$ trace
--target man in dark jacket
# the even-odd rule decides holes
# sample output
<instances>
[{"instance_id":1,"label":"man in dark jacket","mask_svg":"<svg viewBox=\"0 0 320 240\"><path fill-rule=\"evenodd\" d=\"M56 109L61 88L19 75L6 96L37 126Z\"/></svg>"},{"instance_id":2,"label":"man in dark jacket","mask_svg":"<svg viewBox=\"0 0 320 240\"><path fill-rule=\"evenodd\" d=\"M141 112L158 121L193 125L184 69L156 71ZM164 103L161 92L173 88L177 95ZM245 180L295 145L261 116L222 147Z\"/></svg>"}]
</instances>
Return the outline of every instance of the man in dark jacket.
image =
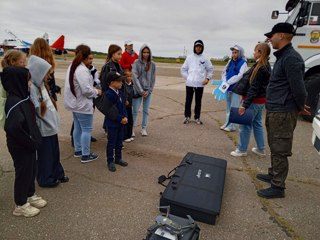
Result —
<instances>
[{"instance_id":1,"label":"man in dark jacket","mask_svg":"<svg viewBox=\"0 0 320 240\"><path fill-rule=\"evenodd\" d=\"M288 157L292 155L292 149L293 133L296 125L299 112L304 112L304 105L307 94L304 83L304 61L298 52L296 52L292 46L291 41L294 35L294 29L292 25L288 23L278 23L273 27L271 32L264 34L271 43L273 48L278 50L274 54L277 58L272 71L266 95L266 107L267 111L266 116L266 125L268 136L268 141L271 153L271 166L268 170L268 174L257 174L257 179L271 183L271 187L257 191L258 196L265 198L277 198L284 197L285 181L288 174Z\"/></svg>"}]
</instances>

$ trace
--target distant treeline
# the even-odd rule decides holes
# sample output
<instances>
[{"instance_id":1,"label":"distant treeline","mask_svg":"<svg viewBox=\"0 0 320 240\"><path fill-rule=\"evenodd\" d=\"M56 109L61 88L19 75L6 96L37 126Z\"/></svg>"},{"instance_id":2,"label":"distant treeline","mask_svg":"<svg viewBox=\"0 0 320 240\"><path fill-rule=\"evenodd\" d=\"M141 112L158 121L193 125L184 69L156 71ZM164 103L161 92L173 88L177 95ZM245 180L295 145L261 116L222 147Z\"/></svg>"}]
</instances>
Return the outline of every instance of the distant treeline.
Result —
<instances>
[{"instance_id":1,"label":"distant treeline","mask_svg":"<svg viewBox=\"0 0 320 240\"><path fill-rule=\"evenodd\" d=\"M165 57L153 56L153 61L163 63L178 63L183 64L185 60L183 57L176 57L178 58L170 57ZM227 57L223 59L211 59L212 64L215 65L224 65L228 62L229 58ZM92 51L92 54L93 52L95 58L102 59L103 59L107 58L107 54L103 52L96 51ZM251 66L254 62L255 60L252 58L248 58L247 60L249 65ZM73 52L76 50L72 49L65 49L71 52ZM71 54L70 57L72 56Z\"/></svg>"}]
</instances>

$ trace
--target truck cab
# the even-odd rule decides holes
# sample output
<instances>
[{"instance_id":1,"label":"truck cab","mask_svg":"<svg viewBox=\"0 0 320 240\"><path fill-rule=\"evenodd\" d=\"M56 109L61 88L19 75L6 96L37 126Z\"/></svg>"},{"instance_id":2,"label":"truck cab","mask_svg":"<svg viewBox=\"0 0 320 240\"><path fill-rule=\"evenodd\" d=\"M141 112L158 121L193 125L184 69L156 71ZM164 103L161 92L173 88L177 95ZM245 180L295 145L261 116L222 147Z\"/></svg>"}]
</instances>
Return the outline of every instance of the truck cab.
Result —
<instances>
[{"instance_id":1,"label":"truck cab","mask_svg":"<svg viewBox=\"0 0 320 240\"><path fill-rule=\"evenodd\" d=\"M288 15L286 22L293 24L296 30L296 34L292 41L293 46L300 54L304 60L305 64L305 84L308 94L306 105L310 106L311 116L303 116L306 120L311 122L317 111L317 104L319 99L320 85L320 0L311 0L307 1L303 0L289 0L286 5L285 10ZM272 11L272 19L277 19L280 14L285 14L278 11ZM276 60L272 57L270 60L271 63Z\"/></svg>"}]
</instances>

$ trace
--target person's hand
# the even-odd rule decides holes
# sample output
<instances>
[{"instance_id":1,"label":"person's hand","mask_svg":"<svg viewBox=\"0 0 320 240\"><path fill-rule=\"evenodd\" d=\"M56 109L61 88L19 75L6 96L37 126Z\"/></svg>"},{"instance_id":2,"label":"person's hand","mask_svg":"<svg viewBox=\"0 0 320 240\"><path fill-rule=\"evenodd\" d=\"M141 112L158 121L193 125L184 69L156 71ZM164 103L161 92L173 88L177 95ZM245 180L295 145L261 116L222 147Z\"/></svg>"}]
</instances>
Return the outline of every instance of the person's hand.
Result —
<instances>
[{"instance_id":1,"label":"person's hand","mask_svg":"<svg viewBox=\"0 0 320 240\"><path fill-rule=\"evenodd\" d=\"M144 91L142 94L142 97L146 98L149 94L149 92L148 91Z\"/></svg>"},{"instance_id":2,"label":"person's hand","mask_svg":"<svg viewBox=\"0 0 320 240\"><path fill-rule=\"evenodd\" d=\"M207 85L209 81L209 79L205 79L202 83L203 85Z\"/></svg>"},{"instance_id":3,"label":"person's hand","mask_svg":"<svg viewBox=\"0 0 320 240\"><path fill-rule=\"evenodd\" d=\"M122 117L121 124L127 124L128 122L128 120L125 116L123 119Z\"/></svg>"},{"instance_id":4,"label":"person's hand","mask_svg":"<svg viewBox=\"0 0 320 240\"><path fill-rule=\"evenodd\" d=\"M127 107L129 105L129 101L126 101L125 104Z\"/></svg>"},{"instance_id":5,"label":"person's hand","mask_svg":"<svg viewBox=\"0 0 320 240\"><path fill-rule=\"evenodd\" d=\"M98 93L96 94L99 96L101 96L102 92L102 90L100 89L96 89Z\"/></svg>"},{"instance_id":6,"label":"person's hand","mask_svg":"<svg viewBox=\"0 0 320 240\"><path fill-rule=\"evenodd\" d=\"M238 112L241 117L245 112L247 110L242 106L240 106Z\"/></svg>"},{"instance_id":7,"label":"person's hand","mask_svg":"<svg viewBox=\"0 0 320 240\"><path fill-rule=\"evenodd\" d=\"M303 115L310 116L311 114L310 110L310 106L304 105L304 109L298 113L300 114L298 115Z\"/></svg>"}]
</instances>

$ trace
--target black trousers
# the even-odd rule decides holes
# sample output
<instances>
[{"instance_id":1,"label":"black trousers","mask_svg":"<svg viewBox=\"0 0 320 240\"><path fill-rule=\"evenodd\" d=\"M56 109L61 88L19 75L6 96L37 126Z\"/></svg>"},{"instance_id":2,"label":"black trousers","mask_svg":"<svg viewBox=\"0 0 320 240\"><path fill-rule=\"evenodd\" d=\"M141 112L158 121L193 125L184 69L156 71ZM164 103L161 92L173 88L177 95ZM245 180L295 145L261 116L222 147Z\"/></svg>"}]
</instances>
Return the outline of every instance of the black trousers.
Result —
<instances>
[{"instance_id":1,"label":"black trousers","mask_svg":"<svg viewBox=\"0 0 320 240\"><path fill-rule=\"evenodd\" d=\"M36 152L30 152L30 150L12 148L8 146L8 149L10 153L14 163L15 172L14 191L14 200L16 205L21 206L27 202L27 198L33 196L35 192L35 184L36 162Z\"/></svg>"},{"instance_id":2,"label":"black trousers","mask_svg":"<svg viewBox=\"0 0 320 240\"><path fill-rule=\"evenodd\" d=\"M198 119L200 118L201 110L201 104L203 93L204 88L202 87L192 87L186 86L186 95L185 110L184 114L186 118L189 117L190 119L191 115L191 108L193 97L194 92L195 94L195 104L194 115L194 119Z\"/></svg>"},{"instance_id":3,"label":"black trousers","mask_svg":"<svg viewBox=\"0 0 320 240\"><path fill-rule=\"evenodd\" d=\"M125 126L124 124L124 137L123 139L125 140L131 138L132 134L133 126L133 122L132 107L126 107L126 109L128 117L128 122Z\"/></svg>"},{"instance_id":4,"label":"black trousers","mask_svg":"<svg viewBox=\"0 0 320 240\"><path fill-rule=\"evenodd\" d=\"M64 170L61 164L60 159L60 151L59 147L58 134L46 137L42 137L42 142L37 152L37 174L36 176L39 186L48 186L54 183L60 179L64 176Z\"/></svg>"}]
</instances>

